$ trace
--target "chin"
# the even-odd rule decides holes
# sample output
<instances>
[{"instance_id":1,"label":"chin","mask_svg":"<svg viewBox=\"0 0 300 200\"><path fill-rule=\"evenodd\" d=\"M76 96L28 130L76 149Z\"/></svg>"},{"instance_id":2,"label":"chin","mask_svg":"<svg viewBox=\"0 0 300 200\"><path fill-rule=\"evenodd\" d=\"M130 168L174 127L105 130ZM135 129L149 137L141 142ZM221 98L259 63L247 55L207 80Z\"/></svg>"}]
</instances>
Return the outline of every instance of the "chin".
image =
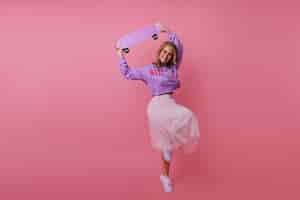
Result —
<instances>
[{"instance_id":1,"label":"chin","mask_svg":"<svg viewBox=\"0 0 300 200\"><path fill-rule=\"evenodd\" d=\"M163 63L164 65L168 63L168 62L160 60L162 61L160 61L162 65Z\"/></svg>"}]
</instances>

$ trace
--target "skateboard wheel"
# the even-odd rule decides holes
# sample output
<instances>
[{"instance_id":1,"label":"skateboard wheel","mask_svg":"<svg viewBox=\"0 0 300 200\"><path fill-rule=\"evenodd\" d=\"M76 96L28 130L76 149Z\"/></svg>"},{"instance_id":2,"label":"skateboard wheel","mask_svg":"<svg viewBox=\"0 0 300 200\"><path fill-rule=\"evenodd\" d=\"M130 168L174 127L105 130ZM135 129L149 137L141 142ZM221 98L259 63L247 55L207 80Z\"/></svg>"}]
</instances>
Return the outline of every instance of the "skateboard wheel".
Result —
<instances>
[{"instance_id":1,"label":"skateboard wheel","mask_svg":"<svg viewBox=\"0 0 300 200\"><path fill-rule=\"evenodd\" d=\"M158 39L158 35L157 34L153 34L152 37L154 40Z\"/></svg>"},{"instance_id":2,"label":"skateboard wheel","mask_svg":"<svg viewBox=\"0 0 300 200\"><path fill-rule=\"evenodd\" d=\"M125 53L129 53L129 48L125 48L123 49L122 49Z\"/></svg>"}]
</instances>

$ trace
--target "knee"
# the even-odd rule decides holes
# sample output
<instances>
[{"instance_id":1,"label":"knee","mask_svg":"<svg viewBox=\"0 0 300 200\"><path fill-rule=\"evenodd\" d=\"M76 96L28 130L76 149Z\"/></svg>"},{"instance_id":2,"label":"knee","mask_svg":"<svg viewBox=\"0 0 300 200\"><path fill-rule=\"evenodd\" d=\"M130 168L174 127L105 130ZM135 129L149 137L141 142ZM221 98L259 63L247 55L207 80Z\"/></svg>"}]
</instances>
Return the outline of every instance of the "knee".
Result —
<instances>
[{"instance_id":1,"label":"knee","mask_svg":"<svg viewBox=\"0 0 300 200\"><path fill-rule=\"evenodd\" d=\"M163 150L163 154L162 152L164 160L168 161L169 163L171 161L172 157L172 152L169 150L165 150L164 152Z\"/></svg>"}]
</instances>

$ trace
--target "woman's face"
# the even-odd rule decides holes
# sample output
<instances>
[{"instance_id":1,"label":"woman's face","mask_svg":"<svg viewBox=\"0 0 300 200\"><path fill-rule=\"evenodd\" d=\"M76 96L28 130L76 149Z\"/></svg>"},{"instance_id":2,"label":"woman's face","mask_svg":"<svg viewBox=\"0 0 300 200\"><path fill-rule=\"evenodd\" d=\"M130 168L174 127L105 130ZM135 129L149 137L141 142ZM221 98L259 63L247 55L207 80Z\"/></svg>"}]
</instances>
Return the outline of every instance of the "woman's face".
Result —
<instances>
[{"instance_id":1,"label":"woman's face","mask_svg":"<svg viewBox=\"0 0 300 200\"><path fill-rule=\"evenodd\" d=\"M169 60L170 62L173 56L173 47L169 46L165 46L160 53L159 58L160 62L163 64L165 64L169 62Z\"/></svg>"}]
</instances>

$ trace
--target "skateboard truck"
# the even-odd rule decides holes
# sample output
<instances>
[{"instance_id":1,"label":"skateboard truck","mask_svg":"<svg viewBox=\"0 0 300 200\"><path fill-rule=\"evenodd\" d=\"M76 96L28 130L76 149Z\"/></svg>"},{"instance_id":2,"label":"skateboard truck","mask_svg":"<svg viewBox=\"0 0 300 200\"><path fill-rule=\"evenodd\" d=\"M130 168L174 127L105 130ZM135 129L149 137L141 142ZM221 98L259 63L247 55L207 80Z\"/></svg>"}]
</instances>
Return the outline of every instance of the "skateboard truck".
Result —
<instances>
[{"instance_id":1,"label":"skateboard truck","mask_svg":"<svg viewBox=\"0 0 300 200\"><path fill-rule=\"evenodd\" d=\"M129 51L129 48L125 48L121 50L124 51L122 52L129 53L130 49Z\"/></svg>"},{"instance_id":2,"label":"skateboard truck","mask_svg":"<svg viewBox=\"0 0 300 200\"><path fill-rule=\"evenodd\" d=\"M157 40L158 39L158 35L156 33L152 35L153 40Z\"/></svg>"}]
</instances>

